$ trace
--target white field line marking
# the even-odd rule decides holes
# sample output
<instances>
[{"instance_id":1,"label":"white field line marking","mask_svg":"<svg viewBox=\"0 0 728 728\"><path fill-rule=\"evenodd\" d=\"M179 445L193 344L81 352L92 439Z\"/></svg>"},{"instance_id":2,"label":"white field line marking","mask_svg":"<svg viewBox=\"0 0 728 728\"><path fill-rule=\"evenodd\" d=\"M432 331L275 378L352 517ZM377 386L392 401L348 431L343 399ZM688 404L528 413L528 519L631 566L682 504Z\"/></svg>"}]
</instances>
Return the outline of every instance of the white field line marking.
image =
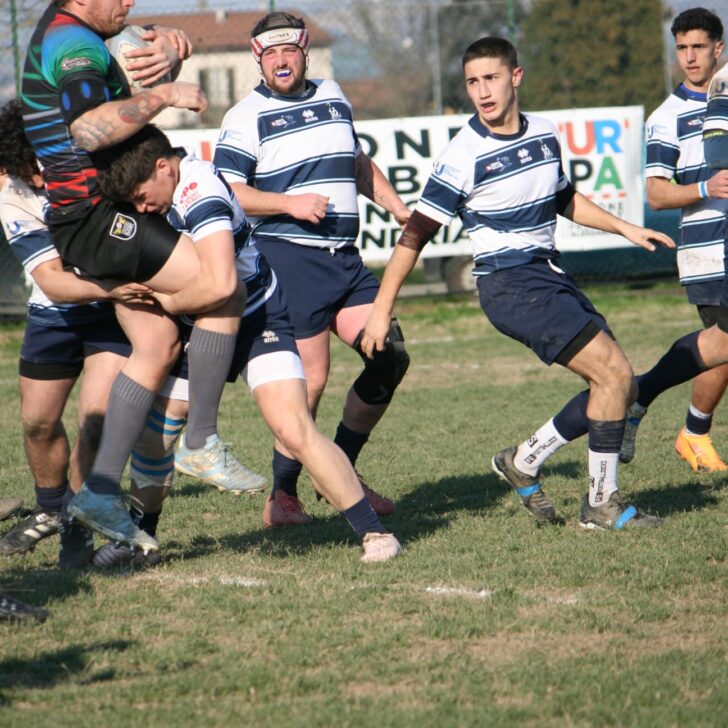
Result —
<instances>
[{"instance_id":1,"label":"white field line marking","mask_svg":"<svg viewBox=\"0 0 728 728\"><path fill-rule=\"evenodd\" d=\"M487 589L485 589L478 591L462 588L453 587L432 586L424 588L427 593L445 596L460 596L479 599L487 599L492 597L494 591Z\"/></svg>"},{"instance_id":2,"label":"white field line marking","mask_svg":"<svg viewBox=\"0 0 728 728\"><path fill-rule=\"evenodd\" d=\"M267 586L267 581L249 577L209 577L205 576L199 577L189 577L168 575L159 573L155 574L150 573L144 576L146 579L155 581L166 582L183 585L200 586L216 582L225 586L236 586L248 588Z\"/></svg>"}]
</instances>

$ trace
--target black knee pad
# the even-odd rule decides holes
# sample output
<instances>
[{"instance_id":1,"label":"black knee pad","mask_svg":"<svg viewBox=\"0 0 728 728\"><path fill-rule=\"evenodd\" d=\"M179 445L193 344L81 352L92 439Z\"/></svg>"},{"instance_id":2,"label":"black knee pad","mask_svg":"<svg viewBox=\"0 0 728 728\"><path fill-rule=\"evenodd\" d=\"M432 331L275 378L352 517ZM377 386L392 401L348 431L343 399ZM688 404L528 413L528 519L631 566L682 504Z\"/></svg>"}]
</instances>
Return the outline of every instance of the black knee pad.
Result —
<instances>
[{"instance_id":1,"label":"black knee pad","mask_svg":"<svg viewBox=\"0 0 728 728\"><path fill-rule=\"evenodd\" d=\"M714 318L714 323L717 324L718 328L725 333L728 333L728 307L721 302L721 304L718 308Z\"/></svg>"},{"instance_id":2,"label":"black knee pad","mask_svg":"<svg viewBox=\"0 0 728 728\"><path fill-rule=\"evenodd\" d=\"M360 332L354 342L354 347L363 359L365 366L364 370L353 384L354 391L365 404L373 405L386 404L390 402L397 387L406 373L411 359L405 349L403 333L396 318L392 318L389 332L385 340L385 345L383 351L375 351L371 360L361 351L361 340L365 331Z\"/></svg>"}]
</instances>

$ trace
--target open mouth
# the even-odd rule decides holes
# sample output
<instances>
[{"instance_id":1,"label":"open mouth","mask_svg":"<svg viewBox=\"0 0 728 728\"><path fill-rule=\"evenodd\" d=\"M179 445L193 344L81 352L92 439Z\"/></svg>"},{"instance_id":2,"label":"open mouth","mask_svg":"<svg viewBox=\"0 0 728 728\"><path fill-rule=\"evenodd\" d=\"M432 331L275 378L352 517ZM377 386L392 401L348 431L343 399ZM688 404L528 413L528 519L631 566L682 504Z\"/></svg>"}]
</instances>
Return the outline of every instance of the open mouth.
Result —
<instances>
[{"instance_id":1,"label":"open mouth","mask_svg":"<svg viewBox=\"0 0 728 728\"><path fill-rule=\"evenodd\" d=\"M286 78L290 76L291 74L291 70L289 69L283 69L276 71L274 74L276 78Z\"/></svg>"}]
</instances>

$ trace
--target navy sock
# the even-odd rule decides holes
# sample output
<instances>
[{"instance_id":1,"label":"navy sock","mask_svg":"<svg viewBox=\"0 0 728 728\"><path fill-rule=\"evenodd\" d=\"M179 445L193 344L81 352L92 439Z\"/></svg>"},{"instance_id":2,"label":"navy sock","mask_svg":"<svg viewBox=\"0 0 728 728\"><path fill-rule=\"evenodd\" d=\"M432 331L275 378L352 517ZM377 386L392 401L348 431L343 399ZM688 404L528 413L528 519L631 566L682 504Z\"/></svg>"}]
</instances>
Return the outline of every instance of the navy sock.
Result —
<instances>
[{"instance_id":1,"label":"navy sock","mask_svg":"<svg viewBox=\"0 0 728 728\"><path fill-rule=\"evenodd\" d=\"M65 518L67 510L68 505L75 494L69 486L65 492L62 500L62 504L61 513Z\"/></svg>"},{"instance_id":2,"label":"navy sock","mask_svg":"<svg viewBox=\"0 0 728 728\"><path fill-rule=\"evenodd\" d=\"M346 455L353 467L354 466L361 450L369 438L369 433L361 433L353 431L344 425L342 420L338 426L334 442Z\"/></svg>"},{"instance_id":3,"label":"navy sock","mask_svg":"<svg viewBox=\"0 0 728 728\"><path fill-rule=\"evenodd\" d=\"M689 407L685 420L686 428L690 433L697 435L704 435L710 432L712 424L712 414L708 417L697 417Z\"/></svg>"},{"instance_id":4,"label":"navy sock","mask_svg":"<svg viewBox=\"0 0 728 728\"><path fill-rule=\"evenodd\" d=\"M668 389L691 379L707 369L698 351L697 339L702 330L691 333L677 340L668 351L651 370L637 377L638 391L637 402L647 408L660 394Z\"/></svg>"},{"instance_id":5,"label":"navy sock","mask_svg":"<svg viewBox=\"0 0 728 728\"><path fill-rule=\"evenodd\" d=\"M274 449L272 465L273 475L273 485L271 493L271 497L275 496L276 491L281 490L288 495L293 497L297 497L297 481L302 469L302 464L297 460L286 457Z\"/></svg>"},{"instance_id":6,"label":"navy sock","mask_svg":"<svg viewBox=\"0 0 728 728\"><path fill-rule=\"evenodd\" d=\"M589 449L595 452L608 453L616 453L620 452L622 442L624 434L626 419L613 421L589 420Z\"/></svg>"},{"instance_id":7,"label":"navy sock","mask_svg":"<svg viewBox=\"0 0 728 728\"><path fill-rule=\"evenodd\" d=\"M586 412L589 396L589 391L588 389L581 392L572 398L553 419L554 426L563 439L570 442L586 434L589 430Z\"/></svg>"},{"instance_id":8,"label":"navy sock","mask_svg":"<svg viewBox=\"0 0 728 728\"><path fill-rule=\"evenodd\" d=\"M380 533L386 533L386 530L381 523L377 515L372 508L365 496L359 502L347 509L341 512L359 537L363 538L365 534L373 532Z\"/></svg>"},{"instance_id":9,"label":"navy sock","mask_svg":"<svg viewBox=\"0 0 728 728\"><path fill-rule=\"evenodd\" d=\"M66 480L62 485L51 487L39 487L36 483L35 487L36 507L36 512L60 513L64 504L64 498L66 491L70 489Z\"/></svg>"},{"instance_id":10,"label":"navy sock","mask_svg":"<svg viewBox=\"0 0 728 728\"><path fill-rule=\"evenodd\" d=\"M131 518L137 527L144 531L150 536L155 537L158 524L162 509L155 513L145 513L136 506L132 504L129 509Z\"/></svg>"}]
</instances>

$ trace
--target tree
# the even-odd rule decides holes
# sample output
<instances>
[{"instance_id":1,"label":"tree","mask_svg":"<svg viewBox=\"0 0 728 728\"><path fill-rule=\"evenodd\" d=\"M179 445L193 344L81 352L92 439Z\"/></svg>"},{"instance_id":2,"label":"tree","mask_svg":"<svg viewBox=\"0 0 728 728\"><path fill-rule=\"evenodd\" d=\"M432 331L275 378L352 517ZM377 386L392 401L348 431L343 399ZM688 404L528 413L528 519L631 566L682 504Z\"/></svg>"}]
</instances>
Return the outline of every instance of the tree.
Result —
<instances>
[{"instance_id":1,"label":"tree","mask_svg":"<svg viewBox=\"0 0 728 728\"><path fill-rule=\"evenodd\" d=\"M545 109L598 106L643 104L649 114L665 97L663 30L663 12L660 0L534 0L529 14L522 24L519 59L526 71L520 94L523 109Z\"/></svg>"}]
</instances>

